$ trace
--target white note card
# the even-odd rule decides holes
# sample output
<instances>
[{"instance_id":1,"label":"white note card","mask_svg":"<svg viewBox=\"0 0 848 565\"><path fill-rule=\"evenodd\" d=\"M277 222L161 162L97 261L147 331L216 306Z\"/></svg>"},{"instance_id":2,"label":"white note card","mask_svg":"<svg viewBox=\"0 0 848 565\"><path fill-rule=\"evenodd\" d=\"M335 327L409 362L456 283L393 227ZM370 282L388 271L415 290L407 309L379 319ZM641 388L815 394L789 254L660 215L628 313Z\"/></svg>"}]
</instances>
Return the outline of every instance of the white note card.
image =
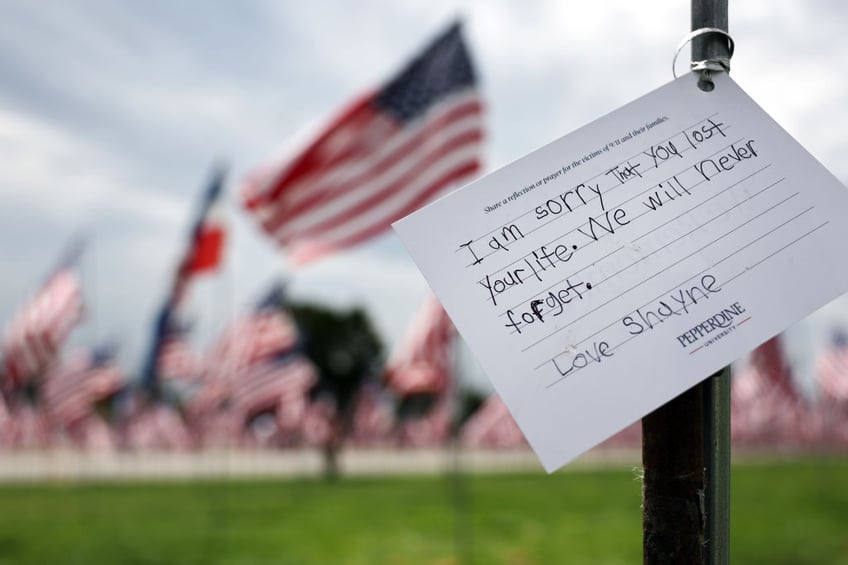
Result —
<instances>
[{"instance_id":1,"label":"white note card","mask_svg":"<svg viewBox=\"0 0 848 565\"><path fill-rule=\"evenodd\" d=\"M715 90L703 93L696 85L697 77L690 73L396 222L394 228L509 409L546 469L551 472L702 380L847 290L848 190L765 113L725 73L715 76Z\"/></svg>"}]
</instances>

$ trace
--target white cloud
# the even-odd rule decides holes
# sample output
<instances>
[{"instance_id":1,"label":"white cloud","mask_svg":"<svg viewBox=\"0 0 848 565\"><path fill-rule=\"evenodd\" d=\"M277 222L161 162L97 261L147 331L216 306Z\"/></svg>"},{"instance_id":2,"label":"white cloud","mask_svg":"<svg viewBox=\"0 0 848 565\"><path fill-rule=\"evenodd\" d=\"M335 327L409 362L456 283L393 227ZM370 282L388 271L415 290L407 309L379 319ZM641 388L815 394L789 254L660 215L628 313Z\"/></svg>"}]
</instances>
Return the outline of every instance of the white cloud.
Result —
<instances>
[{"instance_id":1,"label":"white cloud","mask_svg":"<svg viewBox=\"0 0 848 565\"><path fill-rule=\"evenodd\" d=\"M26 209L70 225L83 225L97 218L129 216L133 221L141 220L153 226L174 223L180 217L181 205L178 200L145 187L133 187L121 166L80 138L35 117L0 111L0 150L5 155L0 164L0 181L6 187L2 197L4 205L16 209Z\"/></svg>"}]
</instances>

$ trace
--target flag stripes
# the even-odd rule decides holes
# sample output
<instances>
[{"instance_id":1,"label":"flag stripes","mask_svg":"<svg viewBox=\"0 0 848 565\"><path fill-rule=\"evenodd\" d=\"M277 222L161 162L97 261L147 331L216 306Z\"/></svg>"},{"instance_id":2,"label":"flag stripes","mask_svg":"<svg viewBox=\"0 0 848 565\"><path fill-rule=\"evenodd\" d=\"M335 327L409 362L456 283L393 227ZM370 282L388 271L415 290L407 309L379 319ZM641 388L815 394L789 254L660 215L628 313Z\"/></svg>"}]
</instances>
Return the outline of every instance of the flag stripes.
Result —
<instances>
[{"instance_id":1,"label":"flag stripes","mask_svg":"<svg viewBox=\"0 0 848 565\"><path fill-rule=\"evenodd\" d=\"M122 376L117 367L111 362L95 363L91 355L84 354L70 357L66 362L58 366L48 374L44 389L44 403L48 417L53 424L66 427L88 415L96 402L116 392L122 386Z\"/></svg>"},{"instance_id":2,"label":"flag stripes","mask_svg":"<svg viewBox=\"0 0 848 565\"><path fill-rule=\"evenodd\" d=\"M347 161L335 162L318 171L305 174L306 178L287 180L291 185L265 208L260 208L259 212L269 230L277 230L289 220L298 228L311 226L310 220L331 217L344 209L376 194L396 192L411 177L410 170L421 163L422 154L435 165L439 158L455 149L470 146L474 153L467 158L473 160L477 155L477 146L482 140L482 106L476 94L470 93L445 102L442 108L434 110L435 115L417 130L414 124L404 129L393 125L383 127L379 138L382 144L367 160L356 160L357 154L350 154ZM367 131L344 133L368 136ZM338 199L328 203L328 199L334 196ZM315 216L304 216L311 211ZM375 116L375 120L388 119ZM258 201L251 207L261 205Z\"/></svg>"},{"instance_id":3,"label":"flag stripes","mask_svg":"<svg viewBox=\"0 0 848 565\"><path fill-rule=\"evenodd\" d=\"M842 402L848 402L848 346L844 337L840 336L833 345L818 357L816 363L816 381L819 388L819 392L822 397L831 401Z\"/></svg>"},{"instance_id":4,"label":"flag stripes","mask_svg":"<svg viewBox=\"0 0 848 565\"><path fill-rule=\"evenodd\" d=\"M54 359L59 349L75 325L81 320L83 310L81 286L76 273L69 268L63 268L52 276L38 294L25 305L7 327L3 347L3 362L6 375L12 382L21 383L43 373Z\"/></svg>"},{"instance_id":5,"label":"flag stripes","mask_svg":"<svg viewBox=\"0 0 848 565\"><path fill-rule=\"evenodd\" d=\"M278 309L263 308L236 320L229 326L210 354L210 372L217 373L224 372L234 378L240 378L239 374L253 364L261 360L281 355L294 348L298 341L298 329L288 313Z\"/></svg>"},{"instance_id":6,"label":"flag stripes","mask_svg":"<svg viewBox=\"0 0 848 565\"><path fill-rule=\"evenodd\" d=\"M352 247L386 231L393 222L412 212L452 187L472 179L482 168L480 155L483 138L483 106L476 88L473 70L461 36L459 26L455 25L440 37L384 88L359 99L348 108L301 154L289 163L251 176L242 188L244 205L268 234L289 253L289 259L296 264L302 264L332 252Z\"/></svg>"},{"instance_id":7,"label":"flag stripes","mask_svg":"<svg viewBox=\"0 0 848 565\"><path fill-rule=\"evenodd\" d=\"M387 364L386 379L387 386L401 396L424 393L443 394L450 385L453 368L453 340L456 335L455 327L434 295L429 294L410 324L406 333L394 351Z\"/></svg>"},{"instance_id":8,"label":"flag stripes","mask_svg":"<svg viewBox=\"0 0 848 565\"><path fill-rule=\"evenodd\" d=\"M254 365L234 384L231 400L235 413L247 418L261 411L273 409L303 398L311 387L317 382L317 376L311 364L303 358L297 357L289 360L264 362Z\"/></svg>"}]
</instances>

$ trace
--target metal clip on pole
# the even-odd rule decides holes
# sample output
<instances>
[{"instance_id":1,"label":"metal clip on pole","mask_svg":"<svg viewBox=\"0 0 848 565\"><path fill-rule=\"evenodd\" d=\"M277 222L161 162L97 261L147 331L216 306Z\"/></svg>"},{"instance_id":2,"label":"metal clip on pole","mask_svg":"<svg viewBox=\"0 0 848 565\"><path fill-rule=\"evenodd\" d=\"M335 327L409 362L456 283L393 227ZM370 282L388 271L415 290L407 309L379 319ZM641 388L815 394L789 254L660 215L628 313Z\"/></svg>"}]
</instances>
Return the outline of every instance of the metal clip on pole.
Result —
<instances>
[{"instance_id":1,"label":"metal clip on pole","mask_svg":"<svg viewBox=\"0 0 848 565\"><path fill-rule=\"evenodd\" d=\"M694 72L700 71L701 77L698 83L699 88L705 91L711 91L714 87L711 77L711 73L716 72L730 72L730 60L734 51L734 42L730 34L720 28L710 27L705 27L694 30L685 36L678 46L673 59L672 66L673 77L677 79L676 68L676 62L682 49L695 38L706 34L713 33L723 35L727 40L727 56L716 57L697 61L690 62L690 70Z\"/></svg>"}]
</instances>

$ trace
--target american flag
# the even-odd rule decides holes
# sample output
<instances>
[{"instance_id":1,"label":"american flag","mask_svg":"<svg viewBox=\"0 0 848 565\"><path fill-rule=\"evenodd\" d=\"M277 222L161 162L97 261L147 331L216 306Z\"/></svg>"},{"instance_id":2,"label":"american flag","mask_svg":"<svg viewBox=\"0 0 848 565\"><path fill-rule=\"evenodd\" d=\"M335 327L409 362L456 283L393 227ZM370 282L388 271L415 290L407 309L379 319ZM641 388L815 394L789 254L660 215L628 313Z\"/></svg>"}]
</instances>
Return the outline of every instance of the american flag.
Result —
<instances>
[{"instance_id":1,"label":"american flag","mask_svg":"<svg viewBox=\"0 0 848 565\"><path fill-rule=\"evenodd\" d=\"M74 266L80 250L75 247L72 259L65 261L59 269L55 271L38 293L17 314L7 326L3 342L3 368L6 376L13 383L18 385L34 378L42 376L56 357L60 348L73 328L82 319L83 305L81 284Z\"/></svg>"},{"instance_id":2,"label":"american flag","mask_svg":"<svg viewBox=\"0 0 848 565\"><path fill-rule=\"evenodd\" d=\"M816 432L814 422L804 400L796 388L789 363L785 357L780 336L775 336L756 348L750 356L750 363L733 376L731 392L731 431L735 440L761 445L778 445L801 444L809 440Z\"/></svg>"},{"instance_id":3,"label":"american flag","mask_svg":"<svg viewBox=\"0 0 848 565\"><path fill-rule=\"evenodd\" d=\"M402 419L399 424L399 435L402 446L420 448L427 447L435 447L443 445L447 442L450 436L453 418L452 413L452 403L449 395L445 393L437 397L434 405L426 414L409 416Z\"/></svg>"},{"instance_id":4,"label":"american flag","mask_svg":"<svg viewBox=\"0 0 848 565\"><path fill-rule=\"evenodd\" d=\"M164 377L163 370L171 371L175 369L174 362L182 362L177 358L163 359L163 355L172 354L166 348L169 344L174 345L173 340L181 340L185 345L185 329L180 327L176 305L167 300L159 312L155 321L153 335L150 349L145 360L142 376L141 387L148 391L155 390Z\"/></svg>"},{"instance_id":5,"label":"american flag","mask_svg":"<svg viewBox=\"0 0 848 565\"><path fill-rule=\"evenodd\" d=\"M456 330L443 308L434 295L429 294L410 324L405 334L393 352L387 364L386 375L387 386L401 396L424 393L443 394L451 384L454 363L453 346Z\"/></svg>"},{"instance_id":6,"label":"american flag","mask_svg":"<svg viewBox=\"0 0 848 565\"><path fill-rule=\"evenodd\" d=\"M14 422L5 400L2 394L0 394L0 450L12 446L13 430Z\"/></svg>"},{"instance_id":7,"label":"american flag","mask_svg":"<svg viewBox=\"0 0 848 565\"><path fill-rule=\"evenodd\" d=\"M384 392L377 382L366 382L359 388L354 409L351 436L352 441L357 445L363 446L376 445L387 440L394 424L394 416L392 408L386 400Z\"/></svg>"},{"instance_id":8,"label":"american flag","mask_svg":"<svg viewBox=\"0 0 848 565\"><path fill-rule=\"evenodd\" d=\"M296 324L284 306L285 302L284 289L281 284L274 284L269 292L259 302L253 311L234 320L214 346L208 357L212 365L210 372L226 379L239 378L240 373L259 361L280 356L295 349L299 340L299 334Z\"/></svg>"},{"instance_id":9,"label":"american flag","mask_svg":"<svg viewBox=\"0 0 848 565\"><path fill-rule=\"evenodd\" d=\"M338 431L337 424L338 411L334 400L329 396L324 395L318 398L307 405L301 421L301 431L302 441L309 446L325 446L332 440Z\"/></svg>"},{"instance_id":10,"label":"american flag","mask_svg":"<svg viewBox=\"0 0 848 565\"><path fill-rule=\"evenodd\" d=\"M733 366L731 385L731 435L733 440L742 444L757 443L764 430L773 427L774 413L779 403L775 400L777 396L769 384L766 376L755 366L749 363L738 363Z\"/></svg>"},{"instance_id":11,"label":"american flag","mask_svg":"<svg viewBox=\"0 0 848 565\"><path fill-rule=\"evenodd\" d=\"M167 328L161 344L157 360L156 370L159 377L166 381L176 381L193 380L199 377L202 370L201 361L192 349L188 340L186 328L174 326Z\"/></svg>"},{"instance_id":12,"label":"american flag","mask_svg":"<svg viewBox=\"0 0 848 565\"><path fill-rule=\"evenodd\" d=\"M193 440L182 417L174 407L160 403L137 406L136 411L131 417L125 432L125 442L130 449L137 450L161 450L184 451L192 446Z\"/></svg>"},{"instance_id":13,"label":"american flag","mask_svg":"<svg viewBox=\"0 0 848 565\"><path fill-rule=\"evenodd\" d=\"M28 403L19 403L10 407L11 429L11 446L20 449L42 449L48 446L50 442L49 428L44 412L38 407Z\"/></svg>"},{"instance_id":14,"label":"american flag","mask_svg":"<svg viewBox=\"0 0 848 565\"><path fill-rule=\"evenodd\" d=\"M354 246L386 231L391 223L409 214L447 190L470 180L481 168L482 121L483 107L477 90L474 70L458 23L449 28L382 88L359 98L348 107L299 155L284 164L266 168L248 178L243 189L244 204L261 226L282 248L286 249L293 264L302 264L327 254Z\"/></svg>"},{"instance_id":15,"label":"american flag","mask_svg":"<svg viewBox=\"0 0 848 565\"><path fill-rule=\"evenodd\" d=\"M482 447L506 449L526 446L525 438L506 406L498 395L493 394L485 402L472 416L463 427L460 433L460 440L465 446L478 448Z\"/></svg>"},{"instance_id":16,"label":"american flag","mask_svg":"<svg viewBox=\"0 0 848 565\"><path fill-rule=\"evenodd\" d=\"M832 402L843 403L848 401L848 336L841 332L834 335L832 345L817 358L816 365L816 379L820 396Z\"/></svg>"},{"instance_id":17,"label":"american flag","mask_svg":"<svg viewBox=\"0 0 848 565\"><path fill-rule=\"evenodd\" d=\"M224 169L220 167L213 172L211 181L202 196L196 218L193 224L187 249L178 266L171 295L168 300L171 304L178 304L183 298L189 281L193 276L214 271L221 264L226 236L226 232L221 195L225 178Z\"/></svg>"},{"instance_id":18,"label":"american flag","mask_svg":"<svg viewBox=\"0 0 848 565\"><path fill-rule=\"evenodd\" d=\"M112 352L105 348L91 353L81 353L69 356L67 360L57 365L48 373L44 387L44 404L48 418L53 426L67 428L90 413L95 403L117 392L123 384L123 376L113 360Z\"/></svg>"},{"instance_id":19,"label":"american flag","mask_svg":"<svg viewBox=\"0 0 848 565\"><path fill-rule=\"evenodd\" d=\"M751 353L751 364L759 370L777 393L788 399L795 399L798 395L793 381L792 372L784 354L780 336L774 336L759 346Z\"/></svg>"},{"instance_id":20,"label":"american flag","mask_svg":"<svg viewBox=\"0 0 848 565\"><path fill-rule=\"evenodd\" d=\"M239 428L250 413L254 412L250 389L255 386L262 386L264 377L278 373L283 370L277 365L283 357L294 356L299 340L299 333L295 324L285 307L285 296L283 284L276 283L258 303L252 311L235 319L226 329L205 357L205 366L195 394L186 403L187 413L192 424L202 436L205 423L214 418L223 406L229 405L228 413L233 433L239 434ZM247 414L239 414L239 410L247 410ZM263 396L260 390L256 395Z\"/></svg>"},{"instance_id":21,"label":"american flag","mask_svg":"<svg viewBox=\"0 0 848 565\"><path fill-rule=\"evenodd\" d=\"M168 338L173 335L179 309L186 297L188 284L194 276L212 271L218 268L221 262L226 232L222 216L220 200L225 177L224 169L220 167L213 172L211 181L203 194L198 212L192 228L188 247L180 261L170 289L156 317L151 343L142 372L142 386L148 390L155 389L159 379L159 364Z\"/></svg>"},{"instance_id":22,"label":"american flag","mask_svg":"<svg viewBox=\"0 0 848 565\"><path fill-rule=\"evenodd\" d=\"M304 400L317 380L317 376L313 365L303 356L291 356L280 360L270 360L255 364L234 383L231 397L232 409L243 421L263 411L294 409L302 410Z\"/></svg>"}]
</instances>

